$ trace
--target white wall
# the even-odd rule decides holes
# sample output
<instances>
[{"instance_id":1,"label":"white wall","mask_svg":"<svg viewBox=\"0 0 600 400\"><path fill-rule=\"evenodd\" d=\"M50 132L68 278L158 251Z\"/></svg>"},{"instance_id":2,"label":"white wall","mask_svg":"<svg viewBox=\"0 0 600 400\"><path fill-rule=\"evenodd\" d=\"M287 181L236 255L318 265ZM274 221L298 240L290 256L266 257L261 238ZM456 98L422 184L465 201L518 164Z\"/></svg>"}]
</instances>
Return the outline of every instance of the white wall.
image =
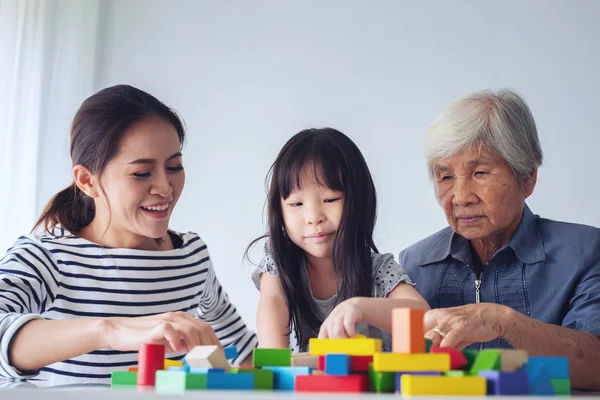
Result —
<instances>
[{"instance_id":1,"label":"white wall","mask_svg":"<svg viewBox=\"0 0 600 400\"><path fill-rule=\"evenodd\" d=\"M186 122L190 139L184 153L188 182L173 219L174 229L198 231L208 244L220 279L250 326L254 327L258 294L249 280L251 266L242 264L242 254L249 241L263 232L264 177L278 150L291 135L308 126L333 126L347 133L361 148L373 172L380 195L380 210L375 239L381 251L397 253L408 245L445 226L445 221L428 180L422 151L425 128L455 95L482 88L511 87L521 92L529 103L537 122L545 157L536 191L529 203L534 211L546 217L600 226L596 156L600 143L596 122L600 103L600 45L600 1L530 1L514 0L498 2L462 1L279 1L207 1L111 0L100 3L104 17L100 22L96 89L121 82L141 87L180 111ZM63 186L62 177L56 175L56 191Z\"/></svg>"}]
</instances>

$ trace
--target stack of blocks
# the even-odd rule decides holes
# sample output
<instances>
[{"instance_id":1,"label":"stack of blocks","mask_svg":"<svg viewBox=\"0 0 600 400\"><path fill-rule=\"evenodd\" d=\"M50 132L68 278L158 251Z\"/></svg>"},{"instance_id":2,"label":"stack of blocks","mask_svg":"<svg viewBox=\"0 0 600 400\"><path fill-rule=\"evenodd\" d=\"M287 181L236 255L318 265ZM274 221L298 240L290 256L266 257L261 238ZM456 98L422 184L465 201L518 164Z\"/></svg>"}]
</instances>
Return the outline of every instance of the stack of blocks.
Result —
<instances>
[{"instance_id":1,"label":"stack of blocks","mask_svg":"<svg viewBox=\"0 0 600 400\"><path fill-rule=\"evenodd\" d=\"M349 339L309 339L309 352L292 355L289 349L253 349L253 367L232 368L227 360L237 358L237 350L233 347L222 349L216 346L197 346L185 356L184 362L164 359L164 347L157 345L140 345L138 366L125 371L115 371L112 375L112 385L155 386L157 393L183 393L190 390L223 389L230 390L269 390L311 392L357 392L372 391L380 393L395 392L407 395L570 395L568 360L563 357L529 357L524 350L460 350L432 346L429 340L424 339L423 321L424 311L416 309L399 308L392 312L392 352L382 352L381 340L359 336Z\"/></svg>"}]
</instances>

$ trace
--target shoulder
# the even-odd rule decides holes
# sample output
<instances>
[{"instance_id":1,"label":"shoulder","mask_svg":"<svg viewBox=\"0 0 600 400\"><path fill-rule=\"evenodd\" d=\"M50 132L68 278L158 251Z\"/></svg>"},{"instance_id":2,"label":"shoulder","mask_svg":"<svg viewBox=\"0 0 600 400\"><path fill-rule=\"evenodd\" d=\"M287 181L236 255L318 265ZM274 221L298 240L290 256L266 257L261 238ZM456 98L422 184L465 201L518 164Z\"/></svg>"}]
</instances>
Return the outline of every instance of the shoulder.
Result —
<instances>
[{"instance_id":1,"label":"shoulder","mask_svg":"<svg viewBox=\"0 0 600 400\"><path fill-rule=\"evenodd\" d=\"M559 258L565 258L571 261L575 258L581 258L583 266L600 260L600 228L582 224L565 222L538 217L536 222L544 247L544 252Z\"/></svg>"},{"instance_id":2,"label":"shoulder","mask_svg":"<svg viewBox=\"0 0 600 400\"><path fill-rule=\"evenodd\" d=\"M430 264L444 260L448 255L450 251L450 247L454 233L450 227L447 227L411 245L402 251L399 255L399 264L405 269L409 269L418 266Z\"/></svg>"}]
</instances>

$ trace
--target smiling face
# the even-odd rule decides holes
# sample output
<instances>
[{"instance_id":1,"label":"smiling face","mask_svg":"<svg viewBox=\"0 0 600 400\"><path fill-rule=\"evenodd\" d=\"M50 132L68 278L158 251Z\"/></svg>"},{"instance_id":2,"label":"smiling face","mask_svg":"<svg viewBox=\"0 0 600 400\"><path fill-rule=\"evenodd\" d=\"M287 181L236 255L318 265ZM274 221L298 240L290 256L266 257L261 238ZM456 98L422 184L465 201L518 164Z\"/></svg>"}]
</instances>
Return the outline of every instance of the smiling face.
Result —
<instances>
[{"instance_id":1,"label":"smiling face","mask_svg":"<svg viewBox=\"0 0 600 400\"><path fill-rule=\"evenodd\" d=\"M116 244L120 247L146 247L144 243L167 235L170 217L184 187L185 177L180 149L181 145L175 128L162 118L152 117L143 120L131 126L120 140L118 154L108 162L100 177L102 187L96 199L96 214L93 223L109 228L106 232L108 243Z\"/></svg>"},{"instance_id":2,"label":"smiling face","mask_svg":"<svg viewBox=\"0 0 600 400\"><path fill-rule=\"evenodd\" d=\"M291 192L287 198L281 198L281 205L285 229L290 240L305 252L308 259L332 259L333 243L342 218L344 203L344 192L332 190L318 183L325 180L315 178L313 168L304 168L301 178L301 187Z\"/></svg>"},{"instance_id":3,"label":"smiling face","mask_svg":"<svg viewBox=\"0 0 600 400\"><path fill-rule=\"evenodd\" d=\"M507 162L486 148L479 149L473 148L446 159L436 161L434 165L434 175L436 195L445 213L448 223L453 230L469 240L491 240L502 245L506 244L516 229L520 222L526 198L532 193L535 185L535 170L529 178L517 178Z\"/></svg>"}]
</instances>

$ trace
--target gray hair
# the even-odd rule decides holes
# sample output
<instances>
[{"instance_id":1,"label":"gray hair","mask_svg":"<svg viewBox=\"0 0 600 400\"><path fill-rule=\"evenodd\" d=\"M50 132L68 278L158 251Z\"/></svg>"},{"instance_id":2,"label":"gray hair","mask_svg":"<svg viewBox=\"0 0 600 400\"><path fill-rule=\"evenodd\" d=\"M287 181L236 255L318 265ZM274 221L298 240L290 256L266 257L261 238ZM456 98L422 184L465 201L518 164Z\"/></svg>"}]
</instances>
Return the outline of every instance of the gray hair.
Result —
<instances>
[{"instance_id":1,"label":"gray hair","mask_svg":"<svg viewBox=\"0 0 600 400\"><path fill-rule=\"evenodd\" d=\"M542 164L542 152L534 119L528 106L522 97L513 90L502 89L495 92L491 90L483 90L457 97L428 128L425 145L425 154L430 176L433 177L434 162L439 159L445 159L473 147L479 148L487 147L508 163L517 177L529 176L533 170Z\"/></svg>"}]
</instances>

